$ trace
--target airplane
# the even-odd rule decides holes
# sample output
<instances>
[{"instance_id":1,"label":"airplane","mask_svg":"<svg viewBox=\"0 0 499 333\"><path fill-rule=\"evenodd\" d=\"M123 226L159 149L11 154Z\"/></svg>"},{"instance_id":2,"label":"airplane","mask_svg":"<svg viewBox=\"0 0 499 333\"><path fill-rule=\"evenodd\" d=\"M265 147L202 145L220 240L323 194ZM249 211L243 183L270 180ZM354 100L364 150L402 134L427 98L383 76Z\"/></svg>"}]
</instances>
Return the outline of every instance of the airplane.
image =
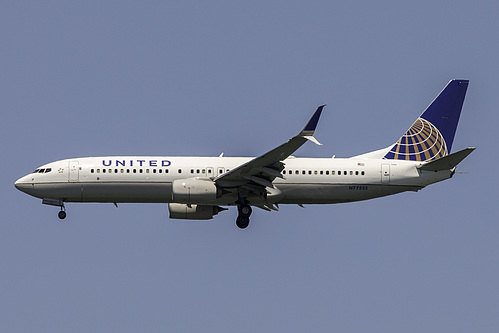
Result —
<instances>
[{"instance_id":1,"label":"airplane","mask_svg":"<svg viewBox=\"0 0 499 333\"><path fill-rule=\"evenodd\" d=\"M290 204L305 205L353 202L391 195L407 191L418 191L431 184L451 178L455 173L457 165L476 148L472 147L451 153L452 146L469 81L460 79L451 80L399 140L386 148L347 158L299 158L291 155L307 141L321 145L313 135L325 105L319 106L305 126L298 134L279 146L257 157L227 157L222 154L216 157L140 156L115 156L72 158L57 161L40 166L33 172L15 181L15 188L32 196L42 199L42 203L59 207L58 217L63 220L66 216L65 202L75 202L126 203L168 203L170 219L208 220L233 205L239 210L235 225L242 229L248 227L253 206L268 211L279 211L279 205Z\"/></svg>"}]
</instances>

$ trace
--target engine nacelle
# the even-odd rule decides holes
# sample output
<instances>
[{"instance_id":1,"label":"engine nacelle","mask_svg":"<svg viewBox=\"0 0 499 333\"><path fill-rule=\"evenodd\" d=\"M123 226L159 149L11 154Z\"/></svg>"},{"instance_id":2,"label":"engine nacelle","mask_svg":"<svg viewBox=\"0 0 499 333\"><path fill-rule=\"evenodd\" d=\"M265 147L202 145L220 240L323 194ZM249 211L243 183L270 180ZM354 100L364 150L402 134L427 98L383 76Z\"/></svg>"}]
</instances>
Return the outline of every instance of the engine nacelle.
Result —
<instances>
[{"instance_id":1,"label":"engine nacelle","mask_svg":"<svg viewBox=\"0 0 499 333\"><path fill-rule=\"evenodd\" d=\"M196 179L181 179L177 180L174 180L172 184L172 196L173 202L178 203L193 204L204 203L216 200L219 191L217 187L214 182L210 180Z\"/></svg>"},{"instance_id":2,"label":"engine nacelle","mask_svg":"<svg viewBox=\"0 0 499 333\"><path fill-rule=\"evenodd\" d=\"M198 205L193 204L191 205L175 203L169 203L169 217L172 219L178 219L201 220L205 220L212 219L214 215L225 209L218 206Z\"/></svg>"}]
</instances>

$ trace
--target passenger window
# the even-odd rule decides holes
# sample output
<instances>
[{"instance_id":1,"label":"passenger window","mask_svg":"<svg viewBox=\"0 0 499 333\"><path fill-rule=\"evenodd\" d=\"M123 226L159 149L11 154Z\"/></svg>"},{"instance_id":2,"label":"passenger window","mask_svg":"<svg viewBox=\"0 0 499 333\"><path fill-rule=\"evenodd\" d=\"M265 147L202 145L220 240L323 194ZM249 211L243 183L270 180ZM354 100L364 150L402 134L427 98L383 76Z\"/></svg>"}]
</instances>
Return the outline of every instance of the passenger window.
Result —
<instances>
[{"instance_id":1,"label":"passenger window","mask_svg":"<svg viewBox=\"0 0 499 333\"><path fill-rule=\"evenodd\" d=\"M155 174L157 172L156 169L153 169L153 173Z\"/></svg>"},{"instance_id":2,"label":"passenger window","mask_svg":"<svg viewBox=\"0 0 499 333\"><path fill-rule=\"evenodd\" d=\"M329 175L329 170L326 170L326 175Z\"/></svg>"},{"instance_id":3,"label":"passenger window","mask_svg":"<svg viewBox=\"0 0 499 333\"><path fill-rule=\"evenodd\" d=\"M194 169L192 169L190 171L192 175L194 173Z\"/></svg>"},{"instance_id":4,"label":"passenger window","mask_svg":"<svg viewBox=\"0 0 499 333\"><path fill-rule=\"evenodd\" d=\"M353 171L350 171L350 175L353 175Z\"/></svg>"},{"instance_id":5,"label":"passenger window","mask_svg":"<svg viewBox=\"0 0 499 333\"><path fill-rule=\"evenodd\" d=\"M94 173L94 169L91 169L90 172L93 173Z\"/></svg>"},{"instance_id":6,"label":"passenger window","mask_svg":"<svg viewBox=\"0 0 499 333\"><path fill-rule=\"evenodd\" d=\"M356 171L355 174L358 175L359 175L359 171Z\"/></svg>"},{"instance_id":7,"label":"passenger window","mask_svg":"<svg viewBox=\"0 0 499 333\"><path fill-rule=\"evenodd\" d=\"M95 170L98 172L96 173L100 173L100 169Z\"/></svg>"},{"instance_id":8,"label":"passenger window","mask_svg":"<svg viewBox=\"0 0 499 333\"><path fill-rule=\"evenodd\" d=\"M130 173L130 169L127 169L126 172L129 173Z\"/></svg>"},{"instance_id":9,"label":"passenger window","mask_svg":"<svg viewBox=\"0 0 499 333\"><path fill-rule=\"evenodd\" d=\"M121 169L120 172L123 173L124 173L124 169Z\"/></svg>"},{"instance_id":10,"label":"passenger window","mask_svg":"<svg viewBox=\"0 0 499 333\"><path fill-rule=\"evenodd\" d=\"M321 169L320 174L321 175L325 174L324 173Z\"/></svg>"},{"instance_id":11,"label":"passenger window","mask_svg":"<svg viewBox=\"0 0 499 333\"><path fill-rule=\"evenodd\" d=\"M182 171L181 169L178 169L178 172L179 174L183 172Z\"/></svg>"},{"instance_id":12,"label":"passenger window","mask_svg":"<svg viewBox=\"0 0 499 333\"><path fill-rule=\"evenodd\" d=\"M316 169L314 172L314 175L317 175L318 173L318 171Z\"/></svg>"},{"instance_id":13,"label":"passenger window","mask_svg":"<svg viewBox=\"0 0 499 333\"><path fill-rule=\"evenodd\" d=\"M305 175L306 173L305 169L304 171L303 169L302 174Z\"/></svg>"},{"instance_id":14,"label":"passenger window","mask_svg":"<svg viewBox=\"0 0 499 333\"><path fill-rule=\"evenodd\" d=\"M198 170L197 168L196 173L199 174L200 172L199 168Z\"/></svg>"},{"instance_id":15,"label":"passenger window","mask_svg":"<svg viewBox=\"0 0 499 333\"><path fill-rule=\"evenodd\" d=\"M106 173L106 169L103 169L102 172L105 173Z\"/></svg>"},{"instance_id":16,"label":"passenger window","mask_svg":"<svg viewBox=\"0 0 499 333\"><path fill-rule=\"evenodd\" d=\"M365 175L365 172L363 171L362 170L361 175Z\"/></svg>"},{"instance_id":17,"label":"passenger window","mask_svg":"<svg viewBox=\"0 0 499 333\"><path fill-rule=\"evenodd\" d=\"M347 175L347 171L342 172L345 174L343 175Z\"/></svg>"},{"instance_id":18,"label":"passenger window","mask_svg":"<svg viewBox=\"0 0 499 333\"><path fill-rule=\"evenodd\" d=\"M151 171L148 169L146 169L146 173L149 173Z\"/></svg>"},{"instance_id":19,"label":"passenger window","mask_svg":"<svg viewBox=\"0 0 499 333\"><path fill-rule=\"evenodd\" d=\"M331 175L335 175L335 171L333 171L335 170L331 171Z\"/></svg>"},{"instance_id":20,"label":"passenger window","mask_svg":"<svg viewBox=\"0 0 499 333\"><path fill-rule=\"evenodd\" d=\"M133 172L134 174L137 173L137 169L133 169Z\"/></svg>"},{"instance_id":21,"label":"passenger window","mask_svg":"<svg viewBox=\"0 0 499 333\"><path fill-rule=\"evenodd\" d=\"M299 170L296 170L295 173L297 176L299 174Z\"/></svg>"},{"instance_id":22,"label":"passenger window","mask_svg":"<svg viewBox=\"0 0 499 333\"><path fill-rule=\"evenodd\" d=\"M139 169L139 173L143 173L143 169Z\"/></svg>"},{"instance_id":23,"label":"passenger window","mask_svg":"<svg viewBox=\"0 0 499 333\"><path fill-rule=\"evenodd\" d=\"M167 169L165 169L165 173L168 173L170 171Z\"/></svg>"},{"instance_id":24,"label":"passenger window","mask_svg":"<svg viewBox=\"0 0 499 333\"><path fill-rule=\"evenodd\" d=\"M118 173L118 169L115 169L115 173Z\"/></svg>"}]
</instances>

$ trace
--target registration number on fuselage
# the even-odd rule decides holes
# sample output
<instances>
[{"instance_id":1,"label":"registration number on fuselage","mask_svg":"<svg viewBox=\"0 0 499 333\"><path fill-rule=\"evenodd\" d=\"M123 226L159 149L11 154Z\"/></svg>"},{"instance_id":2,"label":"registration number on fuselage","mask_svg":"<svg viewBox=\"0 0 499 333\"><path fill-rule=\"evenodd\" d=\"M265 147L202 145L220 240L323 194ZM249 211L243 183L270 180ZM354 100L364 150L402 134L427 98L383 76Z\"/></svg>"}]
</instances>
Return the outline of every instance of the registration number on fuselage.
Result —
<instances>
[{"instance_id":1,"label":"registration number on fuselage","mask_svg":"<svg viewBox=\"0 0 499 333\"><path fill-rule=\"evenodd\" d=\"M360 190L368 190L368 186L349 186L349 190L359 191Z\"/></svg>"}]
</instances>

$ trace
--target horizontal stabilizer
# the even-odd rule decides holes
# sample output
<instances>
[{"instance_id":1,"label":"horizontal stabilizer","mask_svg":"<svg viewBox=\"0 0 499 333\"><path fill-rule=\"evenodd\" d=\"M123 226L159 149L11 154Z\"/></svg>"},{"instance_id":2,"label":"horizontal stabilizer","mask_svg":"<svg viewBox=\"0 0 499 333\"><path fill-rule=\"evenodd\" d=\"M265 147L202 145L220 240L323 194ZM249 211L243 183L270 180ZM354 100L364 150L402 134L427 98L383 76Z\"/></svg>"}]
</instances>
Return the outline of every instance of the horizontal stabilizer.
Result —
<instances>
[{"instance_id":1,"label":"horizontal stabilizer","mask_svg":"<svg viewBox=\"0 0 499 333\"><path fill-rule=\"evenodd\" d=\"M450 170L454 168L472 152L477 148L470 147L443 157L424 164L418 168L422 170L429 171L435 171Z\"/></svg>"}]
</instances>

